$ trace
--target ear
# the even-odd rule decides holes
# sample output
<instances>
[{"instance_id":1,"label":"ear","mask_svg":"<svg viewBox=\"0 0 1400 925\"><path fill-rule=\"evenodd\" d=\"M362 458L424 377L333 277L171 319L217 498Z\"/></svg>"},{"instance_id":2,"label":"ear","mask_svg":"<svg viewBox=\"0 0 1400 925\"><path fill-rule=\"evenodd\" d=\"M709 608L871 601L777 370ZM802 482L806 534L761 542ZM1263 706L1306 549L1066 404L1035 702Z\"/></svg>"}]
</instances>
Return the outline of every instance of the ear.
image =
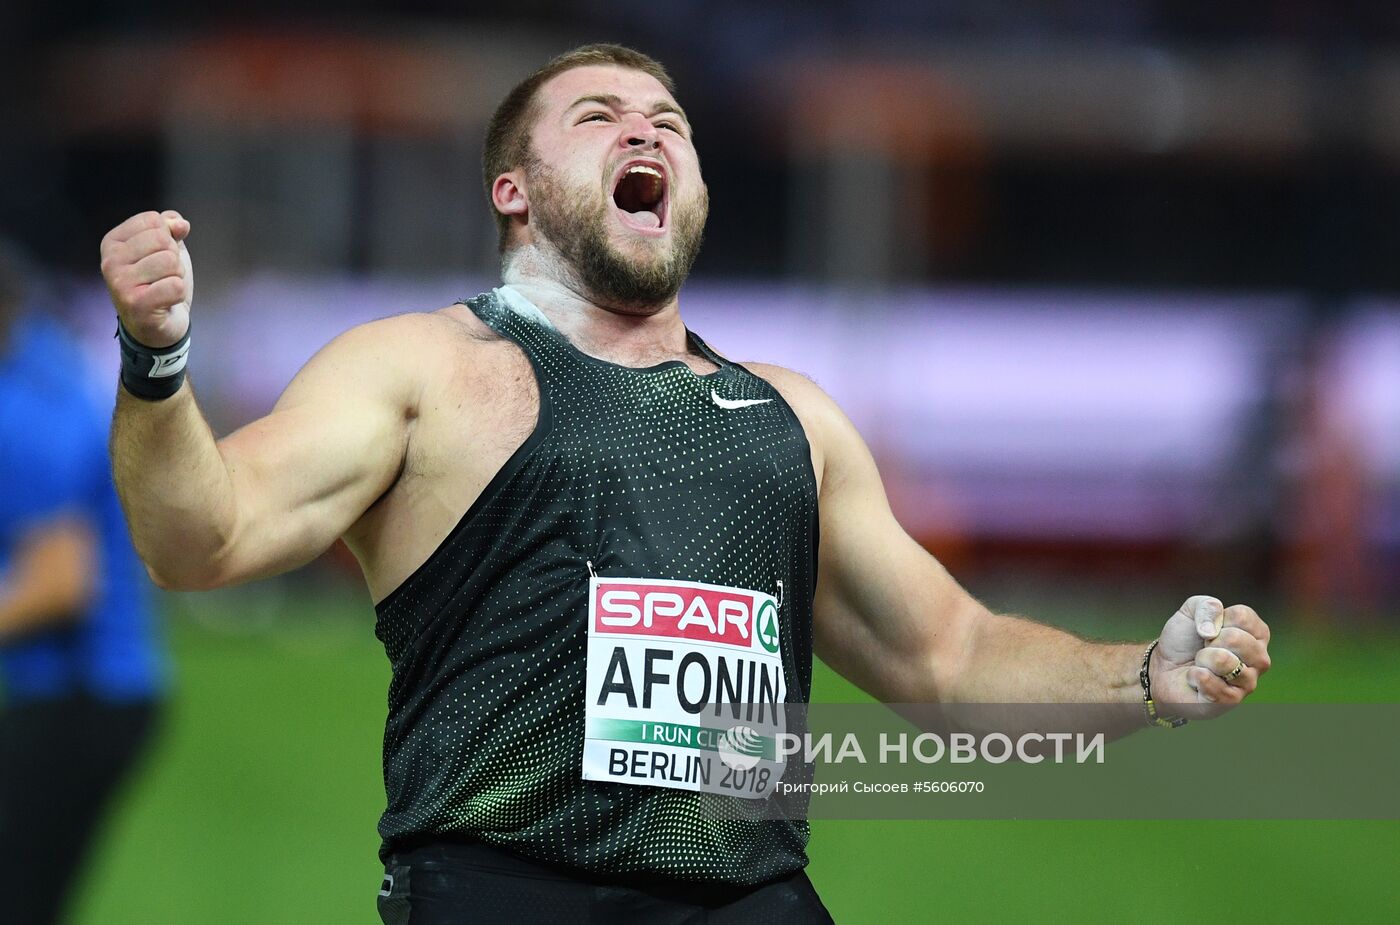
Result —
<instances>
[{"instance_id":1,"label":"ear","mask_svg":"<svg viewBox=\"0 0 1400 925\"><path fill-rule=\"evenodd\" d=\"M529 212L528 194L525 188L523 175L516 170L499 175L492 185L491 196L494 207L502 214L513 216L527 217Z\"/></svg>"}]
</instances>

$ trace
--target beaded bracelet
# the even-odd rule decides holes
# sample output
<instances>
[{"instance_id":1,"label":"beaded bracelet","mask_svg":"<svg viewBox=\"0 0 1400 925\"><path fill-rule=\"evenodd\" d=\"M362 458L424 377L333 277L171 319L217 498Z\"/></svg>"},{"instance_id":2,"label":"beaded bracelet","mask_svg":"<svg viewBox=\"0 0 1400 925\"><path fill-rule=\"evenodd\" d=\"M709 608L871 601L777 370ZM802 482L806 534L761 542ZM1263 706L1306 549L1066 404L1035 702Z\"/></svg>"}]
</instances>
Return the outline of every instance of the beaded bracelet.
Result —
<instances>
[{"instance_id":1,"label":"beaded bracelet","mask_svg":"<svg viewBox=\"0 0 1400 925\"><path fill-rule=\"evenodd\" d=\"M1182 716L1164 716L1159 714L1155 703L1151 695L1149 668L1150 658L1161 639L1153 641L1148 647L1143 657L1139 675L1139 679L1143 690L1143 701L1146 718L1149 725L1167 728L1174 728L1187 724L1187 719Z\"/></svg>"}]
</instances>

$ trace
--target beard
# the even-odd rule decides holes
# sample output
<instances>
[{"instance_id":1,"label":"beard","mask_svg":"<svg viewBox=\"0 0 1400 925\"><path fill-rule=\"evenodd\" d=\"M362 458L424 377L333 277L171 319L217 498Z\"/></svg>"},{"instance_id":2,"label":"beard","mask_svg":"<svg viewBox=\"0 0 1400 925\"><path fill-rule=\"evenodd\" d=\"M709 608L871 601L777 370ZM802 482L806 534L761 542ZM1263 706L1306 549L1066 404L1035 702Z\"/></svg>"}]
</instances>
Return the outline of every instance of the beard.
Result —
<instances>
[{"instance_id":1,"label":"beard","mask_svg":"<svg viewBox=\"0 0 1400 925\"><path fill-rule=\"evenodd\" d=\"M532 157L525 169L532 190L530 219L563 259L591 300L603 307L629 314L646 314L668 304L678 294L700 250L708 209L708 194L703 185L698 198L686 203L673 199L668 206L667 221L671 226L669 253L663 249L665 239L643 239L644 246L657 245L656 251L636 258L619 251L608 238L609 209L615 208L610 198L598 199L590 189L570 188L553 168Z\"/></svg>"}]
</instances>

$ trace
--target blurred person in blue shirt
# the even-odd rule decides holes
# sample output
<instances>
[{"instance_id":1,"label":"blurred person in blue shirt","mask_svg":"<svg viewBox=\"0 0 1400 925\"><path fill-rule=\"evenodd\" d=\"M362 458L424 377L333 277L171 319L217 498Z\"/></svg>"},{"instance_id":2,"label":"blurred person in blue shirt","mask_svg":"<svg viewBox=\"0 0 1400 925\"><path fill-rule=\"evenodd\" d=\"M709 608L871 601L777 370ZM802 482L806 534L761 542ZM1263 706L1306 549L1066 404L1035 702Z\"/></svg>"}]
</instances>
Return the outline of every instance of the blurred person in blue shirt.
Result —
<instances>
[{"instance_id":1,"label":"blurred person in blue shirt","mask_svg":"<svg viewBox=\"0 0 1400 925\"><path fill-rule=\"evenodd\" d=\"M57 922L105 807L152 735L164 686L164 666L157 642L148 580L132 548L111 479L107 447L109 424L76 345L56 320L34 309L30 289L37 278L20 252L0 239L0 921L14 925Z\"/></svg>"}]
</instances>

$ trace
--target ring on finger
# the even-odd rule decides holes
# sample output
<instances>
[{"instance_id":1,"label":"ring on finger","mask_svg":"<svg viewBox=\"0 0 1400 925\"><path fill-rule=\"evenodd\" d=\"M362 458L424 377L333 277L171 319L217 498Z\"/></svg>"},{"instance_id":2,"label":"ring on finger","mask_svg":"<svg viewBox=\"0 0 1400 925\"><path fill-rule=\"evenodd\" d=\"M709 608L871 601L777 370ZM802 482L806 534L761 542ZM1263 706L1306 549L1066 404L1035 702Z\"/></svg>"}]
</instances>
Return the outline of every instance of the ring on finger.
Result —
<instances>
[{"instance_id":1,"label":"ring on finger","mask_svg":"<svg viewBox=\"0 0 1400 925\"><path fill-rule=\"evenodd\" d=\"M1242 659L1237 658L1237 665L1230 671L1223 676L1224 680L1228 682L1232 681L1240 675L1246 666Z\"/></svg>"}]
</instances>

